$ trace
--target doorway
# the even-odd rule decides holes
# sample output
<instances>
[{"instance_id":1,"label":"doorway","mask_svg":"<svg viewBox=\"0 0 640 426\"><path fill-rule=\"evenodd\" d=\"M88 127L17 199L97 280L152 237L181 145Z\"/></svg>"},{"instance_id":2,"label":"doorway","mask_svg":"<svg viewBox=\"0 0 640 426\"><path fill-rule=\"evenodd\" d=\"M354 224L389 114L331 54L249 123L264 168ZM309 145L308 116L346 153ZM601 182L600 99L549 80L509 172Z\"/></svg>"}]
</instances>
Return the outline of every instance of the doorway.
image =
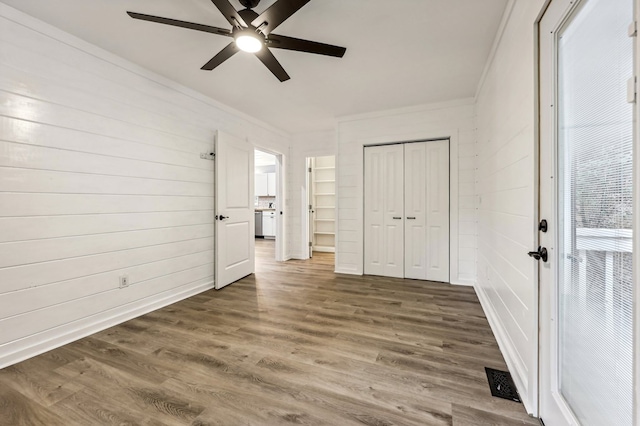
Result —
<instances>
[{"instance_id":1,"label":"doorway","mask_svg":"<svg viewBox=\"0 0 640 426\"><path fill-rule=\"evenodd\" d=\"M335 251L336 221L335 211L336 207L336 177L335 156L320 156L306 158L307 174L306 185L308 202L307 237L309 253L309 257L322 253L331 253L331 255L322 255L327 259L333 259Z\"/></svg>"},{"instance_id":2,"label":"doorway","mask_svg":"<svg viewBox=\"0 0 640 426\"><path fill-rule=\"evenodd\" d=\"M278 261L282 260L281 252L282 248L282 198L281 194L282 180L282 156L262 149L254 149L254 219L255 253L257 261L263 260Z\"/></svg>"},{"instance_id":3,"label":"doorway","mask_svg":"<svg viewBox=\"0 0 640 426\"><path fill-rule=\"evenodd\" d=\"M546 220L539 233L540 247L529 254L538 260L540 299L540 416L547 425L632 425L634 408L633 283L632 258L634 109L626 81L633 77L633 40L628 33L628 24L634 21L634 0L552 0L540 23L540 219Z\"/></svg>"}]
</instances>

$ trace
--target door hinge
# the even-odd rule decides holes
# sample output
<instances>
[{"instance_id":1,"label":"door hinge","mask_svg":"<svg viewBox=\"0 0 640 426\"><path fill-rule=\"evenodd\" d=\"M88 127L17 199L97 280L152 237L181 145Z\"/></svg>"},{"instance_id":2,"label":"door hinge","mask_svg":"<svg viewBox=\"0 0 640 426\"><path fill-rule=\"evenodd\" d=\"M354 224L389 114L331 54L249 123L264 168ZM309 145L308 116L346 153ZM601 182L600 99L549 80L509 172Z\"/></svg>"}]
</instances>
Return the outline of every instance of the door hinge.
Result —
<instances>
[{"instance_id":1,"label":"door hinge","mask_svg":"<svg viewBox=\"0 0 640 426\"><path fill-rule=\"evenodd\" d=\"M312 247L312 243L310 240L309 245L309 247Z\"/></svg>"},{"instance_id":2,"label":"door hinge","mask_svg":"<svg viewBox=\"0 0 640 426\"><path fill-rule=\"evenodd\" d=\"M310 173L312 172L312 168L310 166L308 169L309 174Z\"/></svg>"},{"instance_id":3,"label":"door hinge","mask_svg":"<svg viewBox=\"0 0 640 426\"><path fill-rule=\"evenodd\" d=\"M312 210L313 209L311 203L309 206L309 210Z\"/></svg>"},{"instance_id":4,"label":"door hinge","mask_svg":"<svg viewBox=\"0 0 640 426\"><path fill-rule=\"evenodd\" d=\"M636 103L637 95L637 77L633 76L627 80L627 102L632 104Z\"/></svg>"},{"instance_id":5,"label":"door hinge","mask_svg":"<svg viewBox=\"0 0 640 426\"><path fill-rule=\"evenodd\" d=\"M637 21L635 21L631 23L628 28L628 36L631 37L636 37L637 35Z\"/></svg>"}]
</instances>

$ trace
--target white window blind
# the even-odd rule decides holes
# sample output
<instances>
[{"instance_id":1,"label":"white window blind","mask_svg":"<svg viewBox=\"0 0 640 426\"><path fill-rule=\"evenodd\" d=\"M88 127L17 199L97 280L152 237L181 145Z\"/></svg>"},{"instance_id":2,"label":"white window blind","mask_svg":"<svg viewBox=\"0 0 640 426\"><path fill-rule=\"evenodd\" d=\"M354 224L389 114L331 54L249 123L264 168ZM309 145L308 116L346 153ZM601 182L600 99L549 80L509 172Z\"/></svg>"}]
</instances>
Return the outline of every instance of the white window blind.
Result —
<instances>
[{"instance_id":1,"label":"white window blind","mask_svg":"<svg viewBox=\"0 0 640 426\"><path fill-rule=\"evenodd\" d=\"M632 173L633 109L627 102L626 83L633 74L633 44L626 31L633 18L633 0L585 0L559 34L558 43L558 197L560 262L559 267L558 322L559 343L558 364L561 393L583 425L632 425Z\"/></svg>"}]
</instances>

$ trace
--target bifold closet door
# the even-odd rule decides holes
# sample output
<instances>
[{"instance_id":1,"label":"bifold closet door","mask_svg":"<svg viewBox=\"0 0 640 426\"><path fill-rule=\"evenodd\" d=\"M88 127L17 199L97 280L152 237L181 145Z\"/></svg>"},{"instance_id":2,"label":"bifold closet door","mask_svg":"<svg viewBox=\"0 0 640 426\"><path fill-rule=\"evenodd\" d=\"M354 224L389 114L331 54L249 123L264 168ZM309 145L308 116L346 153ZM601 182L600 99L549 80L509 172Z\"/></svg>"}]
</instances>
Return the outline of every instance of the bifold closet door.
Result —
<instances>
[{"instance_id":1,"label":"bifold closet door","mask_svg":"<svg viewBox=\"0 0 640 426\"><path fill-rule=\"evenodd\" d=\"M449 140L366 147L365 156L364 274L449 282Z\"/></svg>"},{"instance_id":2,"label":"bifold closet door","mask_svg":"<svg viewBox=\"0 0 640 426\"><path fill-rule=\"evenodd\" d=\"M449 282L449 140L404 144L405 156L404 166L405 172L405 237L404 270L406 278L445 282Z\"/></svg>"},{"instance_id":3,"label":"bifold closet door","mask_svg":"<svg viewBox=\"0 0 640 426\"><path fill-rule=\"evenodd\" d=\"M404 176L404 154L403 145L392 145L369 147L365 148L365 182L364 186L365 212L365 224L364 273L368 274L402 278L404 274Z\"/></svg>"}]
</instances>

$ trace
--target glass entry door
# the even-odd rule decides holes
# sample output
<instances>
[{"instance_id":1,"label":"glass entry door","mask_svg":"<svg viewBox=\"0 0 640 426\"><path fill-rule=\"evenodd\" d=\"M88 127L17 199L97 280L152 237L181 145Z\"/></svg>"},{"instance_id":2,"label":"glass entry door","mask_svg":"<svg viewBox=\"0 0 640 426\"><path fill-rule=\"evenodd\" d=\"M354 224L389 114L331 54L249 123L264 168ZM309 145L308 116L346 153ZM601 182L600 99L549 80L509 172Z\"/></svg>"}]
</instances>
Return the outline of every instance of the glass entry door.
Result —
<instances>
[{"instance_id":1,"label":"glass entry door","mask_svg":"<svg viewBox=\"0 0 640 426\"><path fill-rule=\"evenodd\" d=\"M628 98L627 82L633 75L633 39L628 36L628 28L633 19L633 0L585 0L577 2L553 0L541 23L541 143L540 206L541 218L549 222L549 231L540 233L541 245L548 249L548 262L540 261L541 311L541 416L547 426L558 424L607 425L631 425L633 413L633 298L632 274L633 154L634 109Z\"/></svg>"}]
</instances>

